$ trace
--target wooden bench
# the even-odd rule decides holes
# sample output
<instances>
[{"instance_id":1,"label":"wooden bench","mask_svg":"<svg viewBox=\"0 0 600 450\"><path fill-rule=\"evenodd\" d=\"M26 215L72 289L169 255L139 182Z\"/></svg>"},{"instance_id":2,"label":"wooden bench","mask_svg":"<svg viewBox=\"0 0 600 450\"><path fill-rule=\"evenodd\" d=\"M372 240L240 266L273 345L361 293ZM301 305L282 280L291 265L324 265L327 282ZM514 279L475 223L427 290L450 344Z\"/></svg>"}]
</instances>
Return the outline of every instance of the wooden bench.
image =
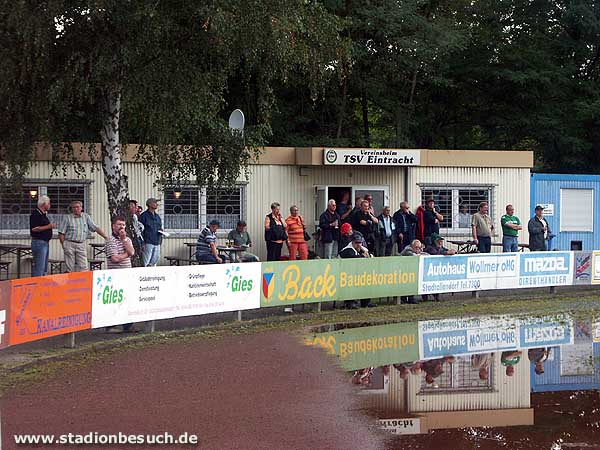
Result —
<instances>
[{"instance_id":1,"label":"wooden bench","mask_svg":"<svg viewBox=\"0 0 600 450\"><path fill-rule=\"evenodd\" d=\"M168 261L170 266L191 265L195 265L212 264L204 261L199 261L195 259L181 257L171 256L165 256L164 258Z\"/></svg>"},{"instance_id":2,"label":"wooden bench","mask_svg":"<svg viewBox=\"0 0 600 450\"><path fill-rule=\"evenodd\" d=\"M64 260L53 259L49 259L48 261L50 272L51 275L56 274L61 274L64 272L63 268L63 264L65 264Z\"/></svg>"},{"instance_id":3,"label":"wooden bench","mask_svg":"<svg viewBox=\"0 0 600 450\"><path fill-rule=\"evenodd\" d=\"M5 279L8 279L9 275L9 267L11 263L10 261L0 261L0 280L4 278L2 278L2 273L5 273Z\"/></svg>"}]
</instances>

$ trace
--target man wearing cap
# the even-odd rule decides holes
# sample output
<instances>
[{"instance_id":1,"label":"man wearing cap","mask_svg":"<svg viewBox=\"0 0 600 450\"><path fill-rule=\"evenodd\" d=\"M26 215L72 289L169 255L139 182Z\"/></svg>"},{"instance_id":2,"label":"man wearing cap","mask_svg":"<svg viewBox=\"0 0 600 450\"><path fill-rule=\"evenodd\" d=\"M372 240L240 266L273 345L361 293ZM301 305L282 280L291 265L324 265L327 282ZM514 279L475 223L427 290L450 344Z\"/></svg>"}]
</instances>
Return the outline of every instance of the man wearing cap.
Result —
<instances>
[{"instance_id":1,"label":"man wearing cap","mask_svg":"<svg viewBox=\"0 0 600 450\"><path fill-rule=\"evenodd\" d=\"M501 217L501 222L503 234L502 242L503 252L518 252L518 231L522 229L520 219L514 215L514 207L510 204L506 206L506 214Z\"/></svg>"},{"instance_id":2,"label":"man wearing cap","mask_svg":"<svg viewBox=\"0 0 600 450\"><path fill-rule=\"evenodd\" d=\"M146 202L147 210L140 215L139 220L144 225L143 236L144 244L142 252L143 261L145 266L156 266L160 256L160 247L162 239L161 232L163 231L161 219L157 212L158 206L158 199L154 198L149 198Z\"/></svg>"},{"instance_id":3,"label":"man wearing cap","mask_svg":"<svg viewBox=\"0 0 600 450\"><path fill-rule=\"evenodd\" d=\"M538 204L535 208L535 215L528 221L529 243L529 251L548 251L546 241L548 240L551 233L548 223L543 217L543 206Z\"/></svg>"},{"instance_id":4,"label":"man wearing cap","mask_svg":"<svg viewBox=\"0 0 600 450\"><path fill-rule=\"evenodd\" d=\"M340 251L339 256L341 258L370 258L369 249L363 246L363 236L359 233L354 233L352 240L347 246ZM350 300L344 301L346 309L354 309L358 308L356 301ZM361 307L373 307L377 305L371 303L369 299L361 299L360 301Z\"/></svg>"},{"instance_id":5,"label":"man wearing cap","mask_svg":"<svg viewBox=\"0 0 600 450\"><path fill-rule=\"evenodd\" d=\"M220 225L218 220L213 219L201 232L198 238L196 250L196 259L201 262L214 263L223 263L223 259L219 257L216 244L217 237L216 233Z\"/></svg>"},{"instance_id":6,"label":"man wearing cap","mask_svg":"<svg viewBox=\"0 0 600 450\"><path fill-rule=\"evenodd\" d=\"M493 223L488 213L489 205L486 201L479 203L479 209L477 213L473 214L471 223L473 240L478 247L478 251L481 253L491 253L491 237L494 231Z\"/></svg>"}]
</instances>

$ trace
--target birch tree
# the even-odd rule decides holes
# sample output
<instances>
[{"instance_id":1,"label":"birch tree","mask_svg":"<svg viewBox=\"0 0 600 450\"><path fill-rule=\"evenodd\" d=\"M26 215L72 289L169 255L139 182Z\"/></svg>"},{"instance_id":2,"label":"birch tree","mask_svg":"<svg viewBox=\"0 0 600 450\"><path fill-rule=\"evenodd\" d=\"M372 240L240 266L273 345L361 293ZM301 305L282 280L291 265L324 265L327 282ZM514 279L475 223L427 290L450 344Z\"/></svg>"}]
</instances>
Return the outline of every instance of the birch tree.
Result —
<instances>
[{"instance_id":1,"label":"birch tree","mask_svg":"<svg viewBox=\"0 0 600 450\"><path fill-rule=\"evenodd\" d=\"M69 141L100 142L100 155L95 154L95 146L88 145L90 156L100 161L106 185L110 214L126 211L128 186L122 163L123 144L140 143L138 158L153 167L158 181L175 183L188 178L196 179L204 186L233 183L256 155L270 133L270 120L273 103L272 83L285 81L290 72L304 76L317 93L327 65L334 59L339 48L338 21L317 2L298 0L208 0L204 1L84 0L0 1L0 38L5 45L0 50L0 95L3 99L0 121L0 177L15 179L24 177L33 158L35 142L49 142L55 162L74 160L73 148L60 143ZM226 121L229 111L238 106L227 102L227 94L233 83L251 84L257 105L244 138L231 134Z\"/></svg>"}]
</instances>

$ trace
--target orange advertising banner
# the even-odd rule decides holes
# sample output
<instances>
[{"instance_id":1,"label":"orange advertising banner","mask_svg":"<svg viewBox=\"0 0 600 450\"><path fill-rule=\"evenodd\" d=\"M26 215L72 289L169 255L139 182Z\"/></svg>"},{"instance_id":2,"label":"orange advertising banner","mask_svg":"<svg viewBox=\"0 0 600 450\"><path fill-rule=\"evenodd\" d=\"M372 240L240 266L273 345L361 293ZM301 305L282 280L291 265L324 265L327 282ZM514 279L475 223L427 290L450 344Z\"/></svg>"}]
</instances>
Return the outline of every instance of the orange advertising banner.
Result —
<instances>
[{"instance_id":1,"label":"orange advertising banner","mask_svg":"<svg viewBox=\"0 0 600 450\"><path fill-rule=\"evenodd\" d=\"M0 281L0 349L9 346L9 328L10 306L10 294L11 286L10 281Z\"/></svg>"},{"instance_id":2,"label":"orange advertising banner","mask_svg":"<svg viewBox=\"0 0 600 450\"><path fill-rule=\"evenodd\" d=\"M10 326L10 345L23 343L91 328L91 318L92 272L78 272L58 275L21 279L11 281Z\"/></svg>"}]
</instances>

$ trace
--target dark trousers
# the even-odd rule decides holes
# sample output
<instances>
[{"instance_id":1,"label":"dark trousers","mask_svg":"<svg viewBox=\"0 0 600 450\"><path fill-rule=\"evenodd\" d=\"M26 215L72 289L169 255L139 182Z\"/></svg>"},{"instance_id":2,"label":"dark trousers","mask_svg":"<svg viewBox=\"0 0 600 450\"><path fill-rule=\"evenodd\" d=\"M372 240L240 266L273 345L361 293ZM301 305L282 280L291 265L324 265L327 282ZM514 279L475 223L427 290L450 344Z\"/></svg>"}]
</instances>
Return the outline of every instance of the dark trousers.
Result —
<instances>
[{"instance_id":1,"label":"dark trousers","mask_svg":"<svg viewBox=\"0 0 600 450\"><path fill-rule=\"evenodd\" d=\"M211 254L203 254L201 255L196 255L196 259L199 261L209 263L217 264L218 262L215 256Z\"/></svg>"},{"instance_id":2,"label":"dark trousers","mask_svg":"<svg viewBox=\"0 0 600 450\"><path fill-rule=\"evenodd\" d=\"M479 237L478 235L478 251L481 253L490 253L491 251L491 237L489 236L485 236Z\"/></svg>"},{"instance_id":3,"label":"dark trousers","mask_svg":"<svg viewBox=\"0 0 600 450\"><path fill-rule=\"evenodd\" d=\"M377 256L392 256L393 246L392 238L382 238L378 243L378 251Z\"/></svg>"},{"instance_id":4,"label":"dark trousers","mask_svg":"<svg viewBox=\"0 0 600 450\"><path fill-rule=\"evenodd\" d=\"M278 243L271 241L266 241L267 249L267 261L279 261L281 258L281 254L283 243Z\"/></svg>"}]
</instances>

